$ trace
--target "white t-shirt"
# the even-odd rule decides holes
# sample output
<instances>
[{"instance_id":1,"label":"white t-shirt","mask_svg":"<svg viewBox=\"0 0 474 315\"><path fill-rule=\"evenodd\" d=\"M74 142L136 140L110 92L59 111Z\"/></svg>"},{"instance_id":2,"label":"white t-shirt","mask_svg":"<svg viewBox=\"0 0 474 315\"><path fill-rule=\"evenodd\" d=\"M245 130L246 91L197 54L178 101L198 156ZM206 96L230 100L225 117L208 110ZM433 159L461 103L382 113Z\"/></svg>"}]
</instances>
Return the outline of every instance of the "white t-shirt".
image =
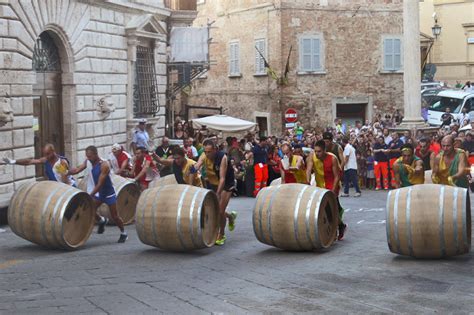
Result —
<instances>
[{"instance_id":1,"label":"white t-shirt","mask_svg":"<svg viewBox=\"0 0 474 315\"><path fill-rule=\"evenodd\" d=\"M355 149L352 145L348 144L347 144L344 149L344 157L349 157L347 162L344 167L344 170L347 170L352 169L357 170L356 150Z\"/></svg>"}]
</instances>

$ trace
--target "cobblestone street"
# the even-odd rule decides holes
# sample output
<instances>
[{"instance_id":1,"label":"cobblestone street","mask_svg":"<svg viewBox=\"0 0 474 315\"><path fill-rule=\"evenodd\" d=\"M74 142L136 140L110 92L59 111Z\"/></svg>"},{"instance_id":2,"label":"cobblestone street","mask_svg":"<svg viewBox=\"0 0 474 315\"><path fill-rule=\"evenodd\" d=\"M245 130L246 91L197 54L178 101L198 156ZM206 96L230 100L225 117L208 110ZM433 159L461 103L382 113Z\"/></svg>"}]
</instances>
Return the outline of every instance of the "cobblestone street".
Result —
<instances>
[{"instance_id":1,"label":"cobblestone street","mask_svg":"<svg viewBox=\"0 0 474 315\"><path fill-rule=\"evenodd\" d=\"M253 235L251 217L254 200L246 198L233 199L230 207L239 212L237 229L229 235L225 246L191 253L169 253L141 244L136 235L133 224L127 228L131 238L124 245L115 243L119 232L110 226L102 237L94 233L84 249L73 252L54 251L41 248L17 237L5 226L0 232L0 314L23 313L48 314L56 312L133 314L144 313L174 313L185 314L208 313L316 313L320 312L381 313L468 313L474 310L474 288L472 254L444 260L416 260L391 254L387 248L384 219L385 193L368 192L360 199L352 198L342 199L343 206L348 209L346 218L349 228L346 239L324 252L304 253L285 252L259 243Z\"/></svg>"}]
</instances>

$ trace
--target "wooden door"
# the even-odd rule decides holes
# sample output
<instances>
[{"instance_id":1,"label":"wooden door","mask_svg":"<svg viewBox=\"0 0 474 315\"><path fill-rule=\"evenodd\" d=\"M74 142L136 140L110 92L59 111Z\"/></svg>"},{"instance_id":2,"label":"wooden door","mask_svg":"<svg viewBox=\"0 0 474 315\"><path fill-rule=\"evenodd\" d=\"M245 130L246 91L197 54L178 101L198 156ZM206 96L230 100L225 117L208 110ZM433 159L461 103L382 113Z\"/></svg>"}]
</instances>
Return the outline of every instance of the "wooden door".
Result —
<instances>
[{"instance_id":1,"label":"wooden door","mask_svg":"<svg viewBox=\"0 0 474 315\"><path fill-rule=\"evenodd\" d=\"M60 73L46 72L44 73L37 73L37 82L33 89L34 95L33 99L34 113L34 136L35 158L40 158L42 155L42 149L44 145L48 143L53 144L59 154L64 154L64 143L62 115L61 100L60 77ZM44 176L42 165L36 168L37 177Z\"/></svg>"}]
</instances>

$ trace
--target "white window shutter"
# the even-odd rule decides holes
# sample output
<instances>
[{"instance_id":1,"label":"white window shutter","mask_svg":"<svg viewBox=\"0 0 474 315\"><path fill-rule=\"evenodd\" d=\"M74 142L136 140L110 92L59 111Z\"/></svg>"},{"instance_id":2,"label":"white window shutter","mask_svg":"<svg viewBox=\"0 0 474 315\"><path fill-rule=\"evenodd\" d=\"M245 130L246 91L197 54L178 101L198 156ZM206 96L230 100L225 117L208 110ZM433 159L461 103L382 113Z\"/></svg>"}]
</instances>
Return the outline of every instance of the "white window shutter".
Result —
<instances>
[{"instance_id":1,"label":"white window shutter","mask_svg":"<svg viewBox=\"0 0 474 315\"><path fill-rule=\"evenodd\" d=\"M313 61L312 66L312 70L315 71L321 70L322 66L321 65L321 46L320 48L321 43L320 39L313 39L312 44L312 57Z\"/></svg>"},{"instance_id":2,"label":"white window shutter","mask_svg":"<svg viewBox=\"0 0 474 315\"><path fill-rule=\"evenodd\" d=\"M235 70L235 74L240 74L240 51L239 44L237 43L235 43L235 52L236 60L235 65L236 69Z\"/></svg>"},{"instance_id":3,"label":"white window shutter","mask_svg":"<svg viewBox=\"0 0 474 315\"><path fill-rule=\"evenodd\" d=\"M256 49L255 69L255 73L258 74L263 74L265 73L265 69L264 58L260 55L259 50L263 56L266 56L266 50L265 39L259 39L255 41L255 45L258 49L258 51Z\"/></svg>"},{"instance_id":4,"label":"white window shutter","mask_svg":"<svg viewBox=\"0 0 474 315\"><path fill-rule=\"evenodd\" d=\"M384 69L389 71L393 70L394 66L393 61L393 39L385 39L384 42Z\"/></svg>"},{"instance_id":5,"label":"white window shutter","mask_svg":"<svg viewBox=\"0 0 474 315\"><path fill-rule=\"evenodd\" d=\"M401 40L399 39L394 39L394 59L393 57L394 63L394 70L401 70L402 66L402 62L401 58L402 54L401 49Z\"/></svg>"}]
</instances>

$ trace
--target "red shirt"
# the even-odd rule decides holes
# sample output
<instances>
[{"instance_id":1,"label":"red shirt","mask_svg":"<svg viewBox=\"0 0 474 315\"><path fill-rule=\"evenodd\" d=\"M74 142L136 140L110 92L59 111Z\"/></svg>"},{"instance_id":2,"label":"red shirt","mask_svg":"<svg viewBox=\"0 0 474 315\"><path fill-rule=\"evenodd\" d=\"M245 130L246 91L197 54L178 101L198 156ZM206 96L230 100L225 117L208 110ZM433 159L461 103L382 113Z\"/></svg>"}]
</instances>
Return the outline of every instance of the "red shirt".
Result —
<instances>
[{"instance_id":1,"label":"red shirt","mask_svg":"<svg viewBox=\"0 0 474 315\"><path fill-rule=\"evenodd\" d=\"M150 155L146 154L144 155L144 159L135 161L136 165L135 166L135 171L134 176L138 176L142 170L146 162L146 161L150 161L150 166L153 170L155 168L155 164L154 164L152 159ZM146 184L151 180L147 180L147 173L146 173L139 179L141 183Z\"/></svg>"},{"instance_id":2,"label":"red shirt","mask_svg":"<svg viewBox=\"0 0 474 315\"><path fill-rule=\"evenodd\" d=\"M120 156L116 157L118 164L119 168L121 168L124 162L129 160L129 156L124 152L123 151L118 155ZM129 163L128 164L126 168L124 169L129 170L131 169Z\"/></svg>"},{"instance_id":3,"label":"red shirt","mask_svg":"<svg viewBox=\"0 0 474 315\"><path fill-rule=\"evenodd\" d=\"M285 184L296 183L297 183L296 177L295 177L294 173L288 170L285 170L282 164L282 162L280 158L279 164L279 168L283 170L285 175Z\"/></svg>"},{"instance_id":4,"label":"red shirt","mask_svg":"<svg viewBox=\"0 0 474 315\"><path fill-rule=\"evenodd\" d=\"M436 153L434 154L438 155L441 149L441 147L439 143L435 142L433 142L432 144L431 142L429 149L430 151Z\"/></svg>"}]
</instances>

